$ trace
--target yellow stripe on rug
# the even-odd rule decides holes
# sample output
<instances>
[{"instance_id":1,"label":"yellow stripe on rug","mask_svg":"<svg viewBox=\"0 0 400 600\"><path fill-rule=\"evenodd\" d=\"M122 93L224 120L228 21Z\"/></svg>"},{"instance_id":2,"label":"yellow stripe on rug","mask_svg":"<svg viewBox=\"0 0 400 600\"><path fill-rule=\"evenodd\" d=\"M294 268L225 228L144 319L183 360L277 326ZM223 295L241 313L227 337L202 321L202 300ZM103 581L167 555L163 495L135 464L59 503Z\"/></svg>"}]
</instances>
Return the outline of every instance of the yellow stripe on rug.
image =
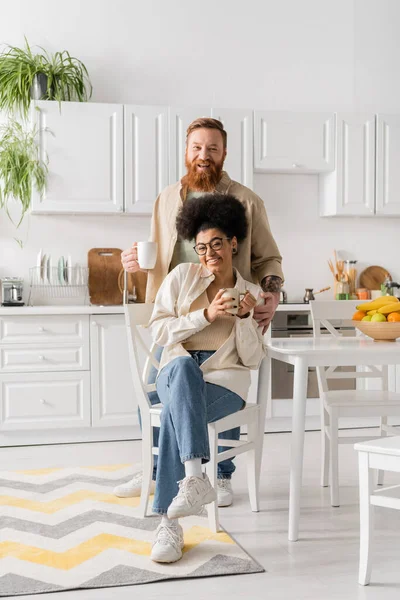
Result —
<instances>
[{"instance_id":1,"label":"yellow stripe on rug","mask_svg":"<svg viewBox=\"0 0 400 600\"><path fill-rule=\"evenodd\" d=\"M63 552L56 552L43 549L14 542L4 542L0 543L0 559L12 557L22 560L49 567L65 570L69 570L94 557L106 550L113 549L124 551L138 555L150 556L152 544L149 542L121 537L110 534L101 534L91 539L84 542L75 547Z\"/></svg>"},{"instance_id":2,"label":"yellow stripe on rug","mask_svg":"<svg viewBox=\"0 0 400 600\"><path fill-rule=\"evenodd\" d=\"M0 505L15 507L48 514L52 514L70 506L84 501L89 500L117 505L132 507L137 507L140 502L140 497L130 498L119 498L112 494L99 493L91 490L81 490L55 500L44 502L35 501L11 496L0 496Z\"/></svg>"},{"instance_id":3,"label":"yellow stripe on rug","mask_svg":"<svg viewBox=\"0 0 400 600\"><path fill-rule=\"evenodd\" d=\"M152 546L150 542L103 533L98 535L63 552L57 552L16 542L6 541L0 543L0 559L12 557L24 561L63 570L69 570L96 556L104 551L112 549L128 552L135 555L150 556ZM225 544L236 544L225 532L213 533L209 529L199 526L195 526L184 533L185 544L183 554L206 541L213 540Z\"/></svg>"}]
</instances>

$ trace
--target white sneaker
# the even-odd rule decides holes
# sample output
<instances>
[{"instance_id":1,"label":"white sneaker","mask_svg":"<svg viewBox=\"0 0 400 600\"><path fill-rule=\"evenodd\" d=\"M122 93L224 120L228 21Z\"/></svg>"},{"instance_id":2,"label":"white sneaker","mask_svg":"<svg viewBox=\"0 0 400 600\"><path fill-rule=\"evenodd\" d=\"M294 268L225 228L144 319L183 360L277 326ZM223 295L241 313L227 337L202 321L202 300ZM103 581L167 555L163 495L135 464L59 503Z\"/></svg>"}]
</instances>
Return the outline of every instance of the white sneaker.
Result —
<instances>
[{"instance_id":1,"label":"white sneaker","mask_svg":"<svg viewBox=\"0 0 400 600\"><path fill-rule=\"evenodd\" d=\"M202 478L191 476L185 478L179 482L179 490L177 495L172 501L168 509L168 518L172 519L197 514L202 506L217 500L217 495L209 480L208 475L204 474Z\"/></svg>"},{"instance_id":2,"label":"white sneaker","mask_svg":"<svg viewBox=\"0 0 400 600\"><path fill-rule=\"evenodd\" d=\"M231 505L233 501L233 492L231 483L231 479L217 479L217 489L218 507L227 507Z\"/></svg>"},{"instance_id":3,"label":"white sneaker","mask_svg":"<svg viewBox=\"0 0 400 600\"><path fill-rule=\"evenodd\" d=\"M138 471L140 472L135 473L132 479L127 482L115 487L113 491L114 495L121 498L136 497L140 496L141 492L142 483L143 477L142 471ZM153 495L155 491L155 481L151 481L150 492Z\"/></svg>"},{"instance_id":4,"label":"white sneaker","mask_svg":"<svg viewBox=\"0 0 400 600\"><path fill-rule=\"evenodd\" d=\"M182 528L178 523L173 526L159 525L156 531L156 538L153 544L151 554L151 559L156 562L165 563L170 563L178 561L182 556L182 549L184 545L183 532Z\"/></svg>"}]
</instances>

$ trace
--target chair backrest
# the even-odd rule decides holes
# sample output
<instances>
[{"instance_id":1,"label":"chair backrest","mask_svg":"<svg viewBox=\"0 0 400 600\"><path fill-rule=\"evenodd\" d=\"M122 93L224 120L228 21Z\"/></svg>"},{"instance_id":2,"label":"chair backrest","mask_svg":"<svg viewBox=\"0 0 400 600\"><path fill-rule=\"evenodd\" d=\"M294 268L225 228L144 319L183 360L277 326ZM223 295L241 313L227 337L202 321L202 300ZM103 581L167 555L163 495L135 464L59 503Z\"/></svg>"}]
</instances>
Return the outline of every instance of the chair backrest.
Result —
<instances>
[{"instance_id":1,"label":"chair backrest","mask_svg":"<svg viewBox=\"0 0 400 600\"><path fill-rule=\"evenodd\" d=\"M125 320L127 331L130 365L136 397L143 417L148 411L151 406L147 393L157 390L155 384L147 384L149 374L152 364L157 370L159 367L159 362L153 357L158 346L152 342L149 332L145 329L150 319L155 304L124 304Z\"/></svg>"},{"instance_id":2,"label":"chair backrest","mask_svg":"<svg viewBox=\"0 0 400 600\"><path fill-rule=\"evenodd\" d=\"M358 300L352 301L337 301L314 301L310 302L311 313L313 324L313 331L315 339L323 335L340 336L347 335L355 335L354 324L352 321L352 316L360 302ZM353 380L380 379L383 385L387 385L387 367L378 368L374 365L366 365L361 368L351 368L351 370L342 368L338 365L337 367L330 367L326 368L322 367L317 368L317 373L319 385L321 391L329 391L328 380ZM341 331L337 329L338 326L349 328L348 330Z\"/></svg>"}]
</instances>

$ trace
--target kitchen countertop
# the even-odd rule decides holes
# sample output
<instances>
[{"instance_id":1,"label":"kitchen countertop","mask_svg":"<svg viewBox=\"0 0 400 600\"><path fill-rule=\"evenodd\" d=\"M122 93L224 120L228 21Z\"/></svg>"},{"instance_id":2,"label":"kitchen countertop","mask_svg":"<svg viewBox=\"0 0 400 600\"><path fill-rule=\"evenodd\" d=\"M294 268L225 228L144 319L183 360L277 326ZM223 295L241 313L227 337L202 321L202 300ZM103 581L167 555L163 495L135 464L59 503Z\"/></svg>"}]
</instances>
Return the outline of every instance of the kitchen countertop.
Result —
<instances>
[{"instance_id":1,"label":"kitchen countertop","mask_svg":"<svg viewBox=\"0 0 400 600\"><path fill-rule=\"evenodd\" d=\"M108 314L121 314L125 311L122 305L103 306L91 305L50 305L46 306L34 306L12 307L0 307L0 316L14 316L19 315L23 316L36 315L57 315ZM295 304L278 304L277 311L309 311L310 309L308 304L301 303Z\"/></svg>"}]
</instances>

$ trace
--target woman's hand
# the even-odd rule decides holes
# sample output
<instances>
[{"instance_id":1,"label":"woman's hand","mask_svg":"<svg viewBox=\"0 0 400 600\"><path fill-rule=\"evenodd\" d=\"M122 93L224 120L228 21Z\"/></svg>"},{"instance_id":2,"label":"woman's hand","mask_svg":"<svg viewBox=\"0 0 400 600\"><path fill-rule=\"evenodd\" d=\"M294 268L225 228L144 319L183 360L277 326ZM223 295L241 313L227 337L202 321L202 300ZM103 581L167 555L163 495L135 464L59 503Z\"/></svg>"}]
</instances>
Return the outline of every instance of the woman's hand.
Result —
<instances>
[{"instance_id":1,"label":"woman's hand","mask_svg":"<svg viewBox=\"0 0 400 600\"><path fill-rule=\"evenodd\" d=\"M230 314L232 313L227 313L225 309L234 308L234 302L221 297L227 291L224 289L220 289L212 301L207 309L205 309L204 314L207 320L211 323L216 320L220 316L234 316Z\"/></svg>"},{"instance_id":2,"label":"woman's hand","mask_svg":"<svg viewBox=\"0 0 400 600\"><path fill-rule=\"evenodd\" d=\"M134 242L131 248L124 250L121 254L121 262L123 267L126 272L134 273L140 270L140 266L138 262L137 243L138 242Z\"/></svg>"},{"instance_id":3,"label":"woman's hand","mask_svg":"<svg viewBox=\"0 0 400 600\"><path fill-rule=\"evenodd\" d=\"M239 308L237 315L238 317L242 318L249 315L250 311L256 306L257 300L251 293L247 291L246 294L240 303Z\"/></svg>"}]
</instances>

